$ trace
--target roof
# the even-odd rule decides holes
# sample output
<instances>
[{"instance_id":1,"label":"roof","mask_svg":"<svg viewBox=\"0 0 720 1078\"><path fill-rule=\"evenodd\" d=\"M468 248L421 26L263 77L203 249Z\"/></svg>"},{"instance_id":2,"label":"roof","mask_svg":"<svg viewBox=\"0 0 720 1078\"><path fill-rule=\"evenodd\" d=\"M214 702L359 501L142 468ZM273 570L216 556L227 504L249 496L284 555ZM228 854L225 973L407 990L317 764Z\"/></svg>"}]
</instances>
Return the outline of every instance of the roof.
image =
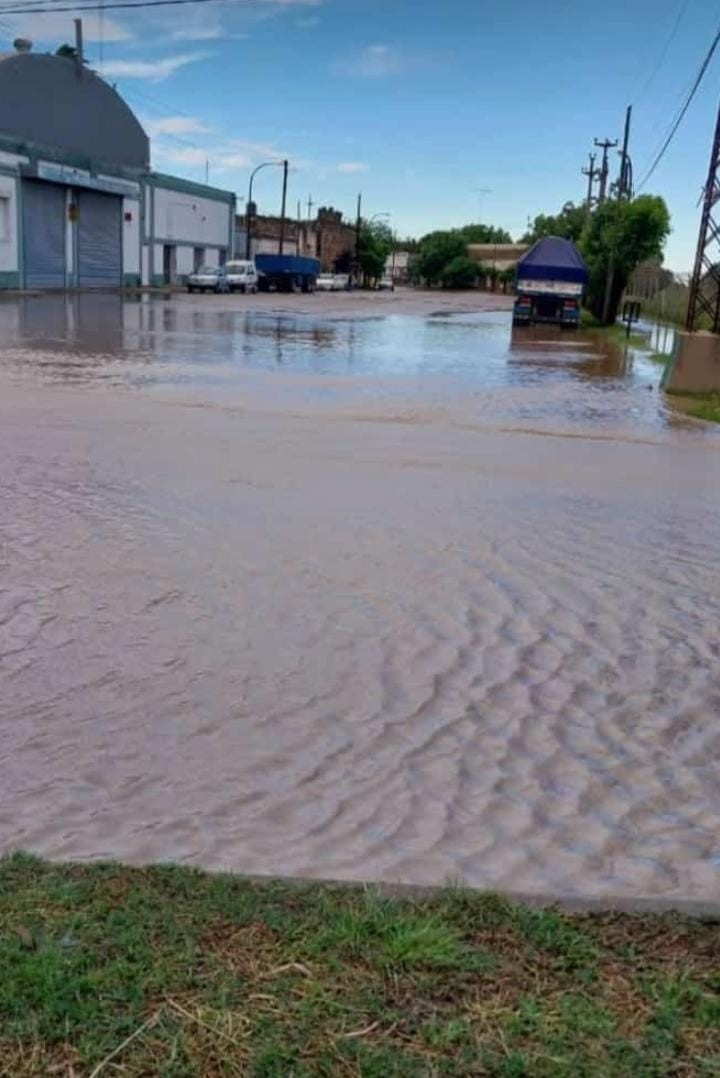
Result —
<instances>
[{"instance_id":1,"label":"roof","mask_svg":"<svg viewBox=\"0 0 720 1078\"><path fill-rule=\"evenodd\" d=\"M137 170L147 169L149 161L149 145L147 136L133 112L114 89L95 73L86 67L79 69L74 59L44 54L15 52L0 56L0 136L30 144L36 149L63 154Z\"/></svg>"},{"instance_id":2,"label":"roof","mask_svg":"<svg viewBox=\"0 0 720 1078\"><path fill-rule=\"evenodd\" d=\"M587 268L578 250L571 241L558 237L550 236L538 240L528 252L518 261L517 274L519 279L551 280L581 283L586 283L588 278Z\"/></svg>"}]
</instances>

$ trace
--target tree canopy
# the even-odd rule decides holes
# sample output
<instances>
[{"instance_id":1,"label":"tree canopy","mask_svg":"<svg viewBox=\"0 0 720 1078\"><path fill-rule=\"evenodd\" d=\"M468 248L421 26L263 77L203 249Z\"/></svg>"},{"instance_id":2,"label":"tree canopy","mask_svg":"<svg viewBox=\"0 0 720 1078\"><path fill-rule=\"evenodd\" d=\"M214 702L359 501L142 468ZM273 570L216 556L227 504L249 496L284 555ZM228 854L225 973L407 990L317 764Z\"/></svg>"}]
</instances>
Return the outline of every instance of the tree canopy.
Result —
<instances>
[{"instance_id":1,"label":"tree canopy","mask_svg":"<svg viewBox=\"0 0 720 1078\"><path fill-rule=\"evenodd\" d=\"M585 206L577 205L567 201L558 215L547 215L543 214L536 216L531 226L522 238L521 242L525 244L532 244L542 238L549 236L556 236L568 239L577 243L581 236L587 221L588 214Z\"/></svg>"},{"instance_id":2,"label":"tree canopy","mask_svg":"<svg viewBox=\"0 0 720 1078\"><path fill-rule=\"evenodd\" d=\"M482 224L469 224L459 228L433 231L422 237L418 242L415 269L416 276L431 285L441 281L448 287L469 287L467 283L451 284L455 280L465 282L470 280L470 271L468 265L460 266L460 260L467 264L467 245L473 243L512 243L512 238L508 232L501 228ZM453 269L448 272L452 263Z\"/></svg>"},{"instance_id":3,"label":"tree canopy","mask_svg":"<svg viewBox=\"0 0 720 1078\"><path fill-rule=\"evenodd\" d=\"M365 278L374 281L382 277L393 242L392 232L388 225L380 221L363 223L360 234L359 253L360 267Z\"/></svg>"},{"instance_id":4,"label":"tree canopy","mask_svg":"<svg viewBox=\"0 0 720 1078\"><path fill-rule=\"evenodd\" d=\"M478 223L476 224L469 224L464 226L458 230L464 239L466 243L485 244L512 244L513 241L511 236L504 228Z\"/></svg>"},{"instance_id":5,"label":"tree canopy","mask_svg":"<svg viewBox=\"0 0 720 1078\"><path fill-rule=\"evenodd\" d=\"M446 266L454 259L465 255L467 243L458 230L443 231L439 230L430 233L422 237L419 242L416 260L416 273L430 285L439 281Z\"/></svg>"},{"instance_id":6,"label":"tree canopy","mask_svg":"<svg viewBox=\"0 0 720 1078\"><path fill-rule=\"evenodd\" d=\"M441 276L442 283L445 287L461 289L471 288L476 285L478 278L478 264L463 254L455 257L444 267Z\"/></svg>"},{"instance_id":7,"label":"tree canopy","mask_svg":"<svg viewBox=\"0 0 720 1078\"><path fill-rule=\"evenodd\" d=\"M615 321L622 295L634 269L643 261L662 259L664 244L670 232L670 216L664 200L660 196L642 195L632 200L608 200L597 207L590 217L579 241L579 248L587 264L590 275L586 303L597 319L611 323ZM609 269L612 269L612 285L605 310Z\"/></svg>"}]
</instances>

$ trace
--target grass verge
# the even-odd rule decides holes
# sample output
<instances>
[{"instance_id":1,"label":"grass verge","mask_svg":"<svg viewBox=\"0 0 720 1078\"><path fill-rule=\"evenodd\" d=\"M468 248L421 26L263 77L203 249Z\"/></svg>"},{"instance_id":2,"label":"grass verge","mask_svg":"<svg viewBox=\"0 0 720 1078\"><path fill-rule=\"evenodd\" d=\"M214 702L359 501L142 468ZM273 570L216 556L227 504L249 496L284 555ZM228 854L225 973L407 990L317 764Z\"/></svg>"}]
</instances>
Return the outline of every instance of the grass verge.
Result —
<instances>
[{"instance_id":1,"label":"grass verge","mask_svg":"<svg viewBox=\"0 0 720 1078\"><path fill-rule=\"evenodd\" d=\"M389 898L363 888L262 883L170 866L136 870L109 863L56 866L19 853L0 862L0 1075L129 1076L379 1076L483 1075L616 1076L714 1075L720 1073L720 925L670 915L566 915L514 906L496 896L451 889L429 899Z\"/></svg>"},{"instance_id":2,"label":"grass verge","mask_svg":"<svg viewBox=\"0 0 720 1078\"><path fill-rule=\"evenodd\" d=\"M684 413L693 417L712 422L720 423L720 392L700 392L677 390L667 390L669 395L683 399L687 402L683 409Z\"/></svg>"}]
</instances>

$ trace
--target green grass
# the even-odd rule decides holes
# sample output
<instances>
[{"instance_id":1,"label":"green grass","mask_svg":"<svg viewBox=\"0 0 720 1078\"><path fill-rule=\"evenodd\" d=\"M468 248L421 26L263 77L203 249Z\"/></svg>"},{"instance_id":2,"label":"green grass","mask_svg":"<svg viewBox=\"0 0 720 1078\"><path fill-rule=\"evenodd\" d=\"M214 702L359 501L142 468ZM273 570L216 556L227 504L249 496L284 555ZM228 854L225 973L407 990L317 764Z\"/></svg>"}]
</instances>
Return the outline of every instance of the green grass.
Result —
<instances>
[{"instance_id":1,"label":"green grass","mask_svg":"<svg viewBox=\"0 0 720 1078\"><path fill-rule=\"evenodd\" d=\"M720 393L716 391L708 392L700 392L680 390L667 390L668 394L674 397L682 398L687 402L683 407L683 412L689 416L711 422L720 422Z\"/></svg>"},{"instance_id":2,"label":"green grass","mask_svg":"<svg viewBox=\"0 0 720 1078\"><path fill-rule=\"evenodd\" d=\"M667 365L673 356L669 353L657 352L651 352L644 357L652 362L661 365Z\"/></svg>"},{"instance_id":3,"label":"green grass","mask_svg":"<svg viewBox=\"0 0 720 1078\"><path fill-rule=\"evenodd\" d=\"M678 916L569 915L511 905L500 897L452 889L427 898L387 898L372 889L256 882L173 867L132 869L112 864L56 866L22 854L0 862L0 1075L125 1076L247 1075L251 1078L357 1075L379 1078L458 1075L539 1076L687 1076L720 1074L720 926Z\"/></svg>"}]
</instances>

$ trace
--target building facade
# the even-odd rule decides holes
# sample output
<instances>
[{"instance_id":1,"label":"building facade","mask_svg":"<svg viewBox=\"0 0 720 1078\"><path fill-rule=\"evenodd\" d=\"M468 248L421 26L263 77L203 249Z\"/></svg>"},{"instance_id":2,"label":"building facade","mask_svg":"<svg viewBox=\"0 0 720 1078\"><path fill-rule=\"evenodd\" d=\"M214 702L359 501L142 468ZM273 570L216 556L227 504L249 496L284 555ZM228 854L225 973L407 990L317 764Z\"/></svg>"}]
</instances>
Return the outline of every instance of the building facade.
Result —
<instances>
[{"instance_id":1,"label":"building facade","mask_svg":"<svg viewBox=\"0 0 720 1078\"><path fill-rule=\"evenodd\" d=\"M331 207L320 207L314 220L285 219L283 231L283 245L284 253L316 258L320 260L322 272L349 273L352 269L356 239L355 226L344 221L342 213ZM278 254L282 220L279 216L253 215L251 223L251 237L250 252L253 258L256 254ZM240 214L236 220L235 250L237 258L244 258L246 250L246 217Z\"/></svg>"},{"instance_id":2,"label":"building facade","mask_svg":"<svg viewBox=\"0 0 720 1078\"><path fill-rule=\"evenodd\" d=\"M28 42L18 41L15 53L0 56L0 288L29 289L110 288L178 283L200 263L220 264L229 256L236 199L232 193L150 171L149 141L140 123L116 91L76 58L32 53Z\"/></svg>"}]
</instances>

